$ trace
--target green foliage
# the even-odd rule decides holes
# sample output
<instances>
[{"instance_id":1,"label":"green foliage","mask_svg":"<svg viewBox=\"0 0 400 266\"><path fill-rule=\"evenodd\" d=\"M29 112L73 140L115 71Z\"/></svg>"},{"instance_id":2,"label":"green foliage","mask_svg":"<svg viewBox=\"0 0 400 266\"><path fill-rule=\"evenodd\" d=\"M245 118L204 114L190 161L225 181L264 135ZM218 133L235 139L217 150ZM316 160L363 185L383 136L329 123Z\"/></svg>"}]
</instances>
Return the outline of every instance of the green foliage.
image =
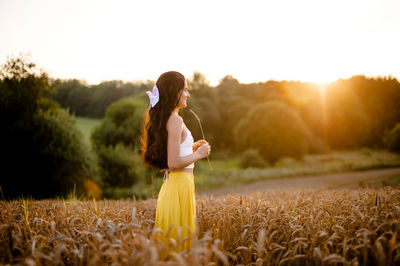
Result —
<instances>
[{"instance_id":1,"label":"green foliage","mask_svg":"<svg viewBox=\"0 0 400 266\"><path fill-rule=\"evenodd\" d=\"M199 117L203 128L206 140L214 147L218 147L218 141L216 140L219 133L221 121L216 92L215 88L211 87L201 73L195 72L192 78L188 82L191 96L188 102L188 108L192 109ZM197 120L191 112L185 108L182 113L185 123L191 131L195 140L201 139L203 138L200 127Z\"/></svg>"},{"instance_id":2,"label":"green foliage","mask_svg":"<svg viewBox=\"0 0 400 266\"><path fill-rule=\"evenodd\" d=\"M259 153L258 150L254 149L248 149L242 153L239 158L239 166L242 168L248 168L252 167L259 168L263 168L268 166L268 163L266 163Z\"/></svg>"},{"instance_id":3,"label":"green foliage","mask_svg":"<svg viewBox=\"0 0 400 266\"><path fill-rule=\"evenodd\" d=\"M310 154L319 153L326 153L330 151L330 147L323 141L319 138L314 135L309 140L309 147L308 151Z\"/></svg>"},{"instance_id":4,"label":"green foliage","mask_svg":"<svg viewBox=\"0 0 400 266\"><path fill-rule=\"evenodd\" d=\"M389 76L373 78L369 78L359 75L358 76L354 76L343 82L348 84L357 95L361 102L364 110L368 117L370 125L369 132L364 132L365 136L365 144L372 147L377 146L383 147L384 144L382 136L384 135L387 128L391 128L398 122L400 122L400 110L399 106L400 100L400 83L396 78Z\"/></svg>"},{"instance_id":5,"label":"green foliage","mask_svg":"<svg viewBox=\"0 0 400 266\"><path fill-rule=\"evenodd\" d=\"M82 136L75 126L74 118L70 116L66 110L60 109L59 105L46 97L55 90L49 85L47 73L38 73L34 63L26 62L24 58L11 59L2 67L0 85L0 121L2 128L0 135L2 170L1 186L4 193L7 197L13 198L23 195L30 195L36 198L46 198L58 195L65 196L76 183L78 192L83 192L82 181L88 178L97 180L97 172L95 158L91 155L88 147L81 142Z\"/></svg>"},{"instance_id":6,"label":"green foliage","mask_svg":"<svg viewBox=\"0 0 400 266\"><path fill-rule=\"evenodd\" d=\"M60 103L62 107L68 107L74 115L96 118L100 118L104 117L107 109L111 104L123 98L139 94L147 89L151 88L152 84L142 83L125 83L118 80L106 81L96 85L89 85L84 81L80 81L75 79L69 80L63 80L57 79L52 82L52 85L57 89L57 93L51 98Z\"/></svg>"},{"instance_id":7,"label":"green foliage","mask_svg":"<svg viewBox=\"0 0 400 266\"><path fill-rule=\"evenodd\" d=\"M8 178L13 177L26 188L37 187L39 192L45 188L50 196L62 187L67 187L87 176L97 179L96 161L76 131L68 112L60 110L59 104L79 116L104 118L101 124L92 132L91 141L100 164L105 193L134 193L142 195L140 191L152 191L148 186L150 172L142 170L137 151L144 113L148 105L148 98L144 91L152 88L154 82L128 83L115 80L93 85L77 80L49 80L47 74L37 70L34 64L19 58L7 62L0 71L0 122L2 126L0 137L3 152L2 161L6 166L3 172L11 173ZM332 149L344 149L364 147L387 148L398 152L398 134L394 126L400 122L400 84L397 79L390 77L368 78L364 76L358 76L328 84L325 91L318 84L293 81L268 81L263 83L243 84L231 76L225 76L216 87L211 87L203 74L195 72L192 78L188 80L191 96L187 103L200 117L206 139L210 142L213 148L212 158L239 158L239 163L244 167L252 163L258 154L269 163L273 163L284 157L300 158L306 153L324 153ZM196 140L202 138L198 122L190 112L184 109L182 113L185 121ZM8 185L8 191L23 192L20 187ZM278 165L291 160L287 158L281 160ZM40 176L40 179L27 178L32 175ZM388 132L384 132L388 128L394 128ZM208 171L207 164L203 171Z\"/></svg>"},{"instance_id":8,"label":"green foliage","mask_svg":"<svg viewBox=\"0 0 400 266\"><path fill-rule=\"evenodd\" d=\"M106 116L103 120L99 127L95 127L92 137L92 141L95 147L100 146L107 146L114 145L121 143L133 149L139 145L139 139L141 132L144 119L144 115L147 107L145 103L139 100L132 98L125 98L111 105L107 110Z\"/></svg>"},{"instance_id":9,"label":"green foliage","mask_svg":"<svg viewBox=\"0 0 400 266\"><path fill-rule=\"evenodd\" d=\"M40 114L34 119L35 127L35 134L32 135L32 145L33 149L39 151L38 157L39 157L38 163L43 165L43 171L48 171L52 172L52 181L56 183L59 188L55 191L70 190L73 184L81 184L85 179L89 178L96 179L97 182L101 181L93 174L97 172L95 159L88 146L85 142L80 131L78 131L75 125L75 119L69 115L67 111L63 109L58 109L56 114L48 113L48 112Z\"/></svg>"},{"instance_id":10,"label":"green foliage","mask_svg":"<svg viewBox=\"0 0 400 266\"><path fill-rule=\"evenodd\" d=\"M140 178L145 172L144 166L138 153L140 136L144 119L144 115L147 107L143 101L133 98L125 98L114 103L107 109L106 116L98 127L94 128L91 138L92 144L98 157L101 174L105 187L129 187L138 182Z\"/></svg>"},{"instance_id":11,"label":"green foliage","mask_svg":"<svg viewBox=\"0 0 400 266\"><path fill-rule=\"evenodd\" d=\"M139 177L144 174L145 169L139 155L135 152L129 148L120 143L115 146L100 146L98 150L99 161L99 165L102 170L101 173L103 182L105 186L120 187L127 187L131 186L138 181Z\"/></svg>"},{"instance_id":12,"label":"green foliage","mask_svg":"<svg viewBox=\"0 0 400 266\"><path fill-rule=\"evenodd\" d=\"M194 110L200 118L204 129L205 136L218 154L244 152L235 146L235 139L232 131L236 126L254 106L270 101L280 101L294 108L312 133L312 138L309 142L309 152L314 153L326 152L330 149L344 149L365 147L383 148L382 137L386 128L391 128L395 123L400 121L400 109L397 104L400 100L400 83L396 78L387 77L368 78L364 76L354 76L348 79L336 81L325 86L320 84L295 81L277 81L271 80L261 83L243 84L233 77L228 75L224 77L216 87L210 86L204 75L196 71L188 81L191 97L188 101L188 107ZM133 95L138 99L142 99L147 105L148 99L145 90L150 90L154 83L150 81L139 83L124 83L120 81L107 81L94 86L90 86L81 81L73 80L62 81L57 80L52 83L58 88L58 93L53 97L64 107L68 107L74 113L88 117L103 117L110 104L129 95ZM183 110L182 114L195 139L201 138L201 132L196 120L190 112Z\"/></svg>"},{"instance_id":13,"label":"green foliage","mask_svg":"<svg viewBox=\"0 0 400 266\"><path fill-rule=\"evenodd\" d=\"M384 134L383 141L386 147L390 150L394 152L400 153L400 123L397 123L392 129L388 131Z\"/></svg>"},{"instance_id":14,"label":"green foliage","mask_svg":"<svg viewBox=\"0 0 400 266\"><path fill-rule=\"evenodd\" d=\"M298 162L294 159L290 157L282 157L276 162L274 166L277 167L285 168L289 169L294 168L297 166L298 166Z\"/></svg>"},{"instance_id":15,"label":"green foliage","mask_svg":"<svg viewBox=\"0 0 400 266\"><path fill-rule=\"evenodd\" d=\"M308 152L308 142L310 138L310 133L306 125L296 111L287 105L279 101L270 101L254 107L243 120L240 121L235 129L235 135L237 143L241 150L246 149L257 149L263 159L273 164L280 158L285 156L289 157L300 158Z\"/></svg>"},{"instance_id":16,"label":"green foliage","mask_svg":"<svg viewBox=\"0 0 400 266\"><path fill-rule=\"evenodd\" d=\"M92 131L96 126L100 125L101 121L100 119L93 118L79 117L75 117L76 121L76 125L80 132L82 132L83 135L86 142L90 145L90 140L92 132Z\"/></svg>"},{"instance_id":17,"label":"green foliage","mask_svg":"<svg viewBox=\"0 0 400 266\"><path fill-rule=\"evenodd\" d=\"M220 117L220 121L218 129L218 133L216 137L216 141L219 149L222 149L232 151L234 150L234 137L232 131L234 127L247 111L246 107L248 107L251 105L246 105L245 99L237 95L240 84L238 80L229 75L223 78L220 83L216 88L216 92L218 104L217 105Z\"/></svg>"},{"instance_id":18,"label":"green foliage","mask_svg":"<svg viewBox=\"0 0 400 266\"><path fill-rule=\"evenodd\" d=\"M89 113L89 109L91 104L92 98L91 92L90 88L80 81L75 79L71 80L62 81L58 79L52 82L52 86L57 89L57 93L52 96L52 99L58 102L62 107L67 108L74 114L77 116L82 116Z\"/></svg>"},{"instance_id":19,"label":"green foliage","mask_svg":"<svg viewBox=\"0 0 400 266\"><path fill-rule=\"evenodd\" d=\"M200 119L204 132L206 140L212 145L217 144L218 129L220 128L220 118L219 111L216 104L211 101L207 98L203 96L198 96L196 95L188 101L188 107L197 113ZM202 138L201 130L198 122L192 113L188 110L184 110L183 115L185 123L191 131L193 136L196 140Z\"/></svg>"},{"instance_id":20,"label":"green foliage","mask_svg":"<svg viewBox=\"0 0 400 266\"><path fill-rule=\"evenodd\" d=\"M18 58L14 59L9 59L2 67L0 71L1 84L0 91L0 105L1 117L6 124L17 123L29 123L33 116L38 110L49 111L53 111L58 108L58 104L46 98L44 98L55 92L54 90L48 83L48 77L46 73L38 73L34 63L24 62L24 58Z\"/></svg>"},{"instance_id":21,"label":"green foliage","mask_svg":"<svg viewBox=\"0 0 400 266\"><path fill-rule=\"evenodd\" d=\"M371 128L370 120L359 97L354 91L350 83L341 81L339 81L328 86L326 94L327 99L328 99L324 110L327 114L326 131L325 137L328 144L333 147L342 149L345 148L354 148L361 147L367 144L367 141Z\"/></svg>"}]
</instances>

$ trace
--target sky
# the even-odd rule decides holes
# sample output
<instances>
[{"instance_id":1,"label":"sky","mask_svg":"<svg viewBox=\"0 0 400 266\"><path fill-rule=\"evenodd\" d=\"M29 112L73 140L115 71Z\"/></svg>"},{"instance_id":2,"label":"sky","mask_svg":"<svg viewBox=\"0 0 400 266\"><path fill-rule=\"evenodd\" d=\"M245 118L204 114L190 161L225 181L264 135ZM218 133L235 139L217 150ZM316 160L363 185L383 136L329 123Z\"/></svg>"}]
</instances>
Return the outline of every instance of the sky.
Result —
<instances>
[{"instance_id":1,"label":"sky","mask_svg":"<svg viewBox=\"0 0 400 266\"><path fill-rule=\"evenodd\" d=\"M311 82L329 82L359 74L373 77L390 75L400 79L400 1L396 0L314 0L276 0L270 1L238 0L202 0L195 1L159 0L116 0L110 1L92 0L0 0L0 63L4 64L8 57L15 57L21 54L27 55L53 78L73 78L85 80L91 85L108 80L136 81L155 80L165 71L174 70L180 72L190 79L196 70L204 75L213 87L226 75L231 75L242 83L264 82L268 80L297 80Z\"/></svg>"}]
</instances>

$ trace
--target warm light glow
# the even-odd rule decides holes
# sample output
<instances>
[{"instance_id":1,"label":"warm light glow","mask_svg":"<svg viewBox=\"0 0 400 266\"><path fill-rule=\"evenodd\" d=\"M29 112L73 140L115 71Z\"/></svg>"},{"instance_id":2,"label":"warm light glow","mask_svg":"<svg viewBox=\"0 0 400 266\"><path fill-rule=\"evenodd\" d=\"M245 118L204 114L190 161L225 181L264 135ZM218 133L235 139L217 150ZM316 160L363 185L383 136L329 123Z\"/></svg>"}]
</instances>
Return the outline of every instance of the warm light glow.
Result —
<instances>
[{"instance_id":1,"label":"warm light glow","mask_svg":"<svg viewBox=\"0 0 400 266\"><path fill-rule=\"evenodd\" d=\"M395 0L349 1L292 0L272 1L181 1L175 0L123 1L93 1L5 0L0 3L0 59L3 63L8 55L17 55L21 52L31 52L32 58L53 77L86 79L90 83L97 83L103 80L121 79L125 81L155 79L166 70L178 70L190 78L195 70L203 73L212 85L217 85L219 80L229 74L244 83L272 80L296 80L325 83L359 74L371 76L386 75L400 76L400 15L400 1Z\"/></svg>"},{"instance_id":2,"label":"warm light glow","mask_svg":"<svg viewBox=\"0 0 400 266\"><path fill-rule=\"evenodd\" d=\"M316 86L318 90L319 90L322 95L325 95L327 84L328 83L316 83Z\"/></svg>"}]
</instances>

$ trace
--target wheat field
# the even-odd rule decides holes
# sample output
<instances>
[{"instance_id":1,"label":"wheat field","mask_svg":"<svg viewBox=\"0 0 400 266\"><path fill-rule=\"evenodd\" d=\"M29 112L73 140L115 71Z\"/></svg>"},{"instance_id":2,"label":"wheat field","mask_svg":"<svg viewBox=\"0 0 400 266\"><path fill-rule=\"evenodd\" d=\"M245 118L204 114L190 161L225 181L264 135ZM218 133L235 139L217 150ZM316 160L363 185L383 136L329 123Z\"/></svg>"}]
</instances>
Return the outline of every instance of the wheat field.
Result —
<instances>
[{"instance_id":1,"label":"wheat field","mask_svg":"<svg viewBox=\"0 0 400 266\"><path fill-rule=\"evenodd\" d=\"M196 196L197 214L197 231L193 238L193 249L179 253L166 251L160 241L153 235L158 231L153 228L155 216L156 198L143 201L93 200L48 200L34 201L25 199L0 202L1 217L0 234L0 264L46 265L241 265L400 265L400 187L387 187L376 190L366 188L355 190L330 190L322 189L273 191L269 192L220 196Z\"/></svg>"}]
</instances>

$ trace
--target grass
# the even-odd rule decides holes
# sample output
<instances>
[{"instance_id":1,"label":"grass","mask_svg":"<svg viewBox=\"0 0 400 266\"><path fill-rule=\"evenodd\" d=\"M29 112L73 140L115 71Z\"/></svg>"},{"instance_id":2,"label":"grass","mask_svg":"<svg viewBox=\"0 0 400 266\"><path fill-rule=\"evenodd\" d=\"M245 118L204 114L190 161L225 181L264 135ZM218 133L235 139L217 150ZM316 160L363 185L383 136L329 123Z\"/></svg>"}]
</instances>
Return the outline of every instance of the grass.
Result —
<instances>
[{"instance_id":1,"label":"grass","mask_svg":"<svg viewBox=\"0 0 400 266\"><path fill-rule=\"evenodd\" d=\"M29 199L25 200L23 197L22 200L24 210L25 224L27 228L30 231L31 230L29 221L28 216L29 218Z\"/></svg>"},{"instance_id":2,"label":"grass","mask_svg":"<svg viewBox=\"0 0 400 266\"><path fill-rule=\"evenodd\" d=\"M75 117L78 130L81 131L84 137L85 141L89 144L90 144L90 136L92 131L94 127L98 126L101 122L101 119L90 118L82 117Z\"/></svg>"},{"instance_id":3,"label":"grass","mask_svg":"<svg viewBox=\"0 0 400 266\"><path fill-rule=\"evenodd\" d=\"M363 149L354 151L338 151L322 154L307 155L301 161L290 158L284 158L277 162L274 166L266 168L251 168L243 169L238 166L238 159L234 158L226 160L211 160L214 171L210 173L208 169L207 161L203 160L196 163L195 173L196 181L196 190L200 192L215 188L235 186L273 178L284 178L296 176L312 175L363 170L397 167L400 166L400 155L383 150L378 150Z\"/></svg>"}]
</instances>

